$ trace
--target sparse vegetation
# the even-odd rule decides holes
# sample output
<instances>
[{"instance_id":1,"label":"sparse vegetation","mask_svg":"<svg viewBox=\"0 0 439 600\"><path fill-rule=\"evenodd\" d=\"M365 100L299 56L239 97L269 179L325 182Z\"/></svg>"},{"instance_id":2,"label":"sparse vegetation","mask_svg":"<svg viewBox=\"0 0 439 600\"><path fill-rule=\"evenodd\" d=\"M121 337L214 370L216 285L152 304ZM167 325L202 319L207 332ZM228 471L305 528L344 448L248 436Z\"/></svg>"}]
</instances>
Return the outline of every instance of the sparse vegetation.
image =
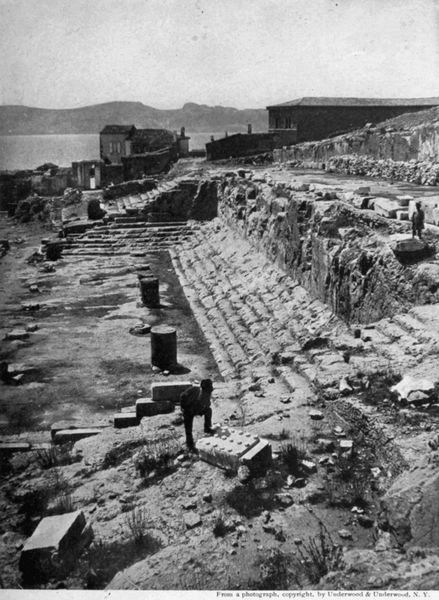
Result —
<instances>
[{"instance_id":1,"label":"sparse vegetation","mask_svg":"<svg viewBox=\"0 0 439 600\"><path fill-rule=\"evenodd\" d=\"M168 472L173 468L171 462L181 451L181 446L179 442L176 438L168 436L154 440L149 440L144 442L143 446L137 453L134 460L135 466L140 475L144 478L150 476L153 472L157 475L162 475Z\"/></svg>"},{"instance_id":2,"label":"sparse vegetation","mask_svg":"<svg viewBox=\"0 0 439 600\"><path fill-rule=\"evenodd\" d=\"M335 543L323 522L319 518L319 535L310 538L302 545L297 545L298 555L294 560L295 566L295 580L301 588L305 585L318 583L322 577L332 570L340 569L343 565L343 552L342 547Z\"/></svg>"},{"instance_id":3,"label":"sparse vegetation","mask_svg":"<svg viewBox=\"0 0 439 600\"><path fill-rule=\"evenodd\" d=\"M286 440L290 438L290 433L287 429L283 428L279 433L269 433L264 436L267 439L282 441Z\"/></svg>"},{"instance_id":4,"label":"sparse vegetation","mask_svg":"<svg viewBox=\"0 0 439 600\"><path fill-rule=\"evenodd\" d=\"M70 493L65 492L60 494L59 494L51 511L50 511L52 515L58 514L62 514L74 511L74 506L72 497Z\"/></svg>"},{"instance_id":5,"label":"sparse vegetation","mask_svg":"<svg viewBox=\"0 0 439 600\"><path fill-rule=\"evenodd\" d=\"M307 455L306 447L302 440L302 442L293 440L291 443L286 443L281 446L279 454L279 459L283 466L286 468L287 472L297 477L303 476L301 461L305 459Z\"/></svg>"},{"instance_id":6,"label":"sparse vegetation","mask_svg":"<svg viewBox=\"0 0 439 600\"><path fill-rule=\"evenodd\" d=\"M71 464L77 461L80 457L72 453L73 444L65 444L58 446L52 445L49 447L36 450L36 460L41 469L49 469L55 467Z\"/></svg>"},{"instance_id":7,"label":"sparse vegetation","mask_svg":"<svg viewBox=\"0 0 439 600\"><path fill-rule=\"evenodd\" d=\"M226 523L222 514L219 514L215 519L213 526L213 533L215 537L223 537L227 534L228 530Z\"/></svg>"},{"instance_id":8,"label":"sparse vegetation","mask_svg":"<svg viewBox=\"0 0 439 600\"><path fill-rule=\"evenodd\" d=\"M133 507L131 511L127 513L125 518L125 522L133 540L135 544L139 545L143 545L145 541L146 537L146 532L148 517L146 510L142 507Z\"/></svg>"},{"instance_id":9,"label":"sparse vegetation","mask_svg":"<svg viewBox=\"0 0 439 600\"><path fill-rule=\"evenodd\" d=\"M105 454L102 466L103 469L114 467L122 463L123 461L132 456L134 451L143 446L145 440L139 439L137 440L129 440L115 445Z\"/></svg>"},{"instance_id":10,"label":"sparse vegetation","mask_svg":"<svg viewBox=\"0 0 439 600\"><path fill-rule=\"evenodd\" d=\"M70 579L72 583L66 587L84 587L87 589L103 589L117 573L134 563L159 550L162 542L151 536L145 534L142 544L136 544L134 540L107 542L100 540L95 541L91 545L82 555L79 560L75 569L72 573Z\"/></svg>"}]
</instances>

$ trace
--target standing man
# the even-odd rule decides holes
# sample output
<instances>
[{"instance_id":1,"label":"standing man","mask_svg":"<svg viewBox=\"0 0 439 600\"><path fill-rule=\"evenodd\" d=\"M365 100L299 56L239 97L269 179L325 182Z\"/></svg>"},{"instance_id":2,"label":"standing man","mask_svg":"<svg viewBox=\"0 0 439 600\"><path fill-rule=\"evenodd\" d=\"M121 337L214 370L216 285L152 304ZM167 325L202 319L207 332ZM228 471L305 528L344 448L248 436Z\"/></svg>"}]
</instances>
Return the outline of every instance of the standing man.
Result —
<instances>
[{"instance_id":1,"label":"standing man","mask_svg":"<svg viewBox=\"0 0 439 600\"><path fill-rule=\"evenodd\" d=\"M199 389L195 387L190 388L181 394L180 399L183 414L187 448L191 451L196 452L192 431L194 416L204 416L204 432L211 435L215 432L212 429L212 418L211 397L213 389L212 379L205 379L201 381Z\"/></svg>"},{"instance_id":2,"label":"standing man","mask_svg":"<svg viewBox=\"0 0 439 600\"><path fill-rule=\"evenodd\" d=\"M425 214L421 207L421 202L416 202L416 210L412 216L412 239L417 234L420 240L422 237L422 231L425 227L424 222L425 224Z\"/></svg>"}]
</instances>

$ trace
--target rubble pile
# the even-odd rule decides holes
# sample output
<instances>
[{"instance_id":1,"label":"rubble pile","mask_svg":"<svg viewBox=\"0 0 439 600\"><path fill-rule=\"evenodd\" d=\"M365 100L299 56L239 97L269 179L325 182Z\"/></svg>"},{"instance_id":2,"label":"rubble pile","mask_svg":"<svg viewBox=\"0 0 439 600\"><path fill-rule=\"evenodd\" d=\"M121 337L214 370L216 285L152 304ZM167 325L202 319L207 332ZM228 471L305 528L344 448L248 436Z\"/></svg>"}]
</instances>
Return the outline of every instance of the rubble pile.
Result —
<instances>
[{"instance_id":1,"label":"rubble pile","mask_svg":"<svg viewBox=\"0 0 439 600\"><path fill-rule=\"evenodd\" d=\"M336 156L330 157L325 168L329 171L342 173L350 175L374 177L408 182L420 185L426 185L435 186L439 184L439 163L430 161L418 161L413 159L408 162L402 161L395 161L391 159L377 159L370 156L357 155L351 154L352 155Z\"/></svg>"}]
</instances>

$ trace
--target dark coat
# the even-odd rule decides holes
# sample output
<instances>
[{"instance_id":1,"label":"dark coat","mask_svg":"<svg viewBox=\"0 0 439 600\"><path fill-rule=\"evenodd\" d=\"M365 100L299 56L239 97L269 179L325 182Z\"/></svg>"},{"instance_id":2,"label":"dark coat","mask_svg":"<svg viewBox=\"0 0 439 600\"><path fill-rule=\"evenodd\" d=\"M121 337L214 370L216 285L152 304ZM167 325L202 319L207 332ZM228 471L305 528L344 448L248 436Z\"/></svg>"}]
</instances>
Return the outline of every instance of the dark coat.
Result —
<instances>
[{"instance_id":1,"label":"dark coat","mask_svg":"<svg viewBox=\"0 0 439 600\"><path fill-rule=\"evenodd\" d=\"M180 402L182 411L189 414L196 415L203 415L206 411L211 406L210 397L205 395L202 399L202 390L198 387L192 387L182 393L180 397Z\"/></svg>"}]
</instances>

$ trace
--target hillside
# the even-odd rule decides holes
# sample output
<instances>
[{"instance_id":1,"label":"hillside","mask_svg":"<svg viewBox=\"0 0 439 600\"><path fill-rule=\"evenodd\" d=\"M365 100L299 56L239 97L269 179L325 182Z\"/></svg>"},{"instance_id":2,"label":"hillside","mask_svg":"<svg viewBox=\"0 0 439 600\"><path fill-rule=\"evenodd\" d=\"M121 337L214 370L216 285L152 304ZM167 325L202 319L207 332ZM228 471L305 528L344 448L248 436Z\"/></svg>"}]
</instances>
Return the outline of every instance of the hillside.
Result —
<instances>
[{"instance_id":1,"label":"hillside","mask_svg":"<svg viewBox=\"0 0 439 600\"><path fill-rule=\"evenodd\" d=\"M426 110L410 113L405 113L403 114L383 122L378 125L380 127L392 127L397 130L404 130L423 125L430 125L439 121L439 106Z\"/></svg>"},{"instance_id":2,"label":"hillside","mask_svg":"<svg viewBox=\"0 0 439 600\"><path fill-rule=\"evenodd\" d=\"M0 135L55 134L82 134L97 133L107 124L133 124L139 127L166 128L171 130L180 129L183 125L189 132L215 132L240 129L250 123L257 132L267 130L267 114L265 109L248 109L240 110L228 107L200 105L193 103L186 103L181 109L161 110L136 102L111 102L73 109L44 109L10 105L0 106Z\"/></svg>"}]
</instances>

